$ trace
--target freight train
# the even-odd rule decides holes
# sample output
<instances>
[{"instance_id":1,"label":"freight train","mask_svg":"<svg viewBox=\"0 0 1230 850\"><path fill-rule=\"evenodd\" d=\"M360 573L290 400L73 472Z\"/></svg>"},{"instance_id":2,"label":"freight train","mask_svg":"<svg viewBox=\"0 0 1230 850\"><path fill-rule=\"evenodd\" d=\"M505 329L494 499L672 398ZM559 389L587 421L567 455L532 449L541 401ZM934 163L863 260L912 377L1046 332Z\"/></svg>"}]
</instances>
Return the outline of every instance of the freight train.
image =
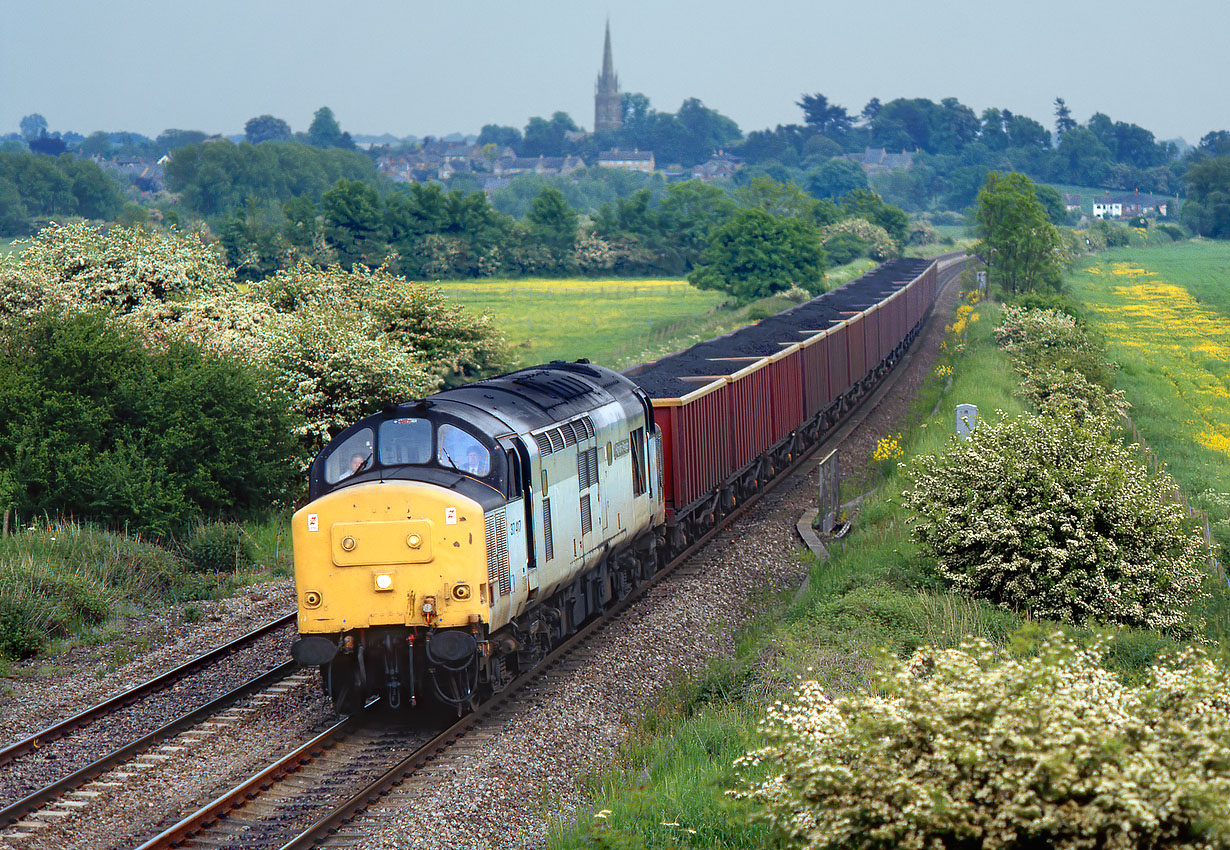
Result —
<instances>
[{"instance_id":1,"label":"freight train","mask_svg":"<svg viewBox=\"0 0 1230 850\"><path fill-rule=\"evenodd\" d=\"M309 501L292 518L299 636L291 651L300 665L320 667L324 687L340 712L354 711L376 696L393 709L409 710L426 700L464 711L499 691L592 617L625 596L822 438L889 371L913 341L937 294L937 261L900 259L781 314L622 374L582 360L534 367L386 408L339 433L318 455L310 468Z\"/></svg>"}]
</instances>

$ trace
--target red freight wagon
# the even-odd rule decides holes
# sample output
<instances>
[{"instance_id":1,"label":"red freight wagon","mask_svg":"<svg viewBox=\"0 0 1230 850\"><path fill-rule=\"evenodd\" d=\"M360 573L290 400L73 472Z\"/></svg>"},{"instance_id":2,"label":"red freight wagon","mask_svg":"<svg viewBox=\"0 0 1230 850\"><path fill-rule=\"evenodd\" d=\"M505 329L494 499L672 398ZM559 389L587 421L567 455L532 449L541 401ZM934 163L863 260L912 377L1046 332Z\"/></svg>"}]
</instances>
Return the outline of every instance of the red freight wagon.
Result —
<instances>
[{"instance_id":1,"label":"red freight wagon","mask_svg":"<svg viewBox=\"0 0 1230 850\"><path fill-rule=\"evenodd\" d=\"M908 317L908 325L912 328L918 322L922 315L923 281L923 276L921 275L910 283L907 289Z\"/></svg>"},{"instance_id":2,"label":"red freight wagon","mask_svg":"<svg viewBox=\"0 0 1230 850\"><path fill-rule=\"evenodd\" d=\"M733 473L731 430L729 424L729 383L721 377L680 398L653 400L655 420L663 434L664 488L668 510L674 511L686 506L710 492Z\"/></svg>"},{"instance_id":3,"label":"red freight wagon","mask_svg":"<svg viewBox=\"0 0 1230 850\"><path fill-rule=\"evenodd\" d=\"M864 344L866 369L870 370L875 367L883 357L880 347L881 333L880 329L881 317L878 305L874 305L864 313Z\"/></svg>"},{"instance_id":4,"label":"red freight wagon","mask_svg":"<svg viewBox=\"0 0 1230 850\"><path fill-rule=\"evenodd\" d=\"M906 302L902 292L899 290L882 303L882 308L889 321L891 347L895 348L903 339L905 335L905 310Z\"/></svg>"},{"instance_id":5,"label":"red freight wagon","mask_svg":"<svg viewBox=\"0 0 1230 850\"><path fill-rule=\"evenodd\" d=\"M830 398L836 398L842 394L850 387L851 383L848 365L848 357L846 343L846 323L842 322L830 329L825 338L828 346L829 378Z\"/></svg>"},{"instance_id":6,"label":"red freight wagon","mask_svg":"<svg viewBox=\"0 0 1230 850\"><path fill-rule=\"evenodd\" d=\"M801 343L800 358L803 384L804 410L805 419L809 419L827 407L833 397L829 388L828 363L828 346L826 333L819 333L809 337Z\"/></svg>"},{"instance_id":7,"label":"red freight wagon","mask_svg":"<svg viewBox=\"0 0 1230 850\"><path fill-rule=\"evenodd\" d=\"M772 412L772 444L777 442L804 423L804 397L802 379L802 357L801 346L796 343L771 357L765 370L770 375L770 404Z\"/></svg>"},{"instance_id":8,"label":"red freight wagon","mask_svg":"<svg viewBox=\"0 0 1230 850\"><path fill-rule=\"evenodd\" d=\"M847 340L850 383L854 383L861 380L866 375L868 368L865 348L864 325L864 314L860 313L852 316L847 325Z\"/></svg>"},{"instance_id":9,"label":"red freight wagon","mask_svg":"<svg viewBox=\"0 0 1230 850\"><path fill-rule=\"evenodd\" d=\"M774 442L773 418L770 412L772 402L771 383L773 376L769 368L771 363L770 358L764 357L749 361L747 366L729 376L730 408L730 426L733 432L735 469L741 468L766 451Z\"/></svg>"}]
</instances>

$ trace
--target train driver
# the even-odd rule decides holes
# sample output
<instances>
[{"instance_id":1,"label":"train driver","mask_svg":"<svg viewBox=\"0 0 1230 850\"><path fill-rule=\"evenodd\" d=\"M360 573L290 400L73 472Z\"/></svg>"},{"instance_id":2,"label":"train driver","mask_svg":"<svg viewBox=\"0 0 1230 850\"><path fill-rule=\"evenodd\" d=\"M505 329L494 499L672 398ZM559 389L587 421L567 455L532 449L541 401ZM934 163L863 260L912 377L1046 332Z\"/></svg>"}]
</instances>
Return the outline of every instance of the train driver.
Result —
<instances>
[{"instance_id":1,"label":"train driver","mask_svg":"<svg viewBox=\"0 0 1230 850\"><path fill-rule=\"evenodd\" d=\"M490 456L488 451L480 442L467 432L446 423L439 428L439 463L476 477L486 477L490 471Z\"/></svg>"}]
</instances>

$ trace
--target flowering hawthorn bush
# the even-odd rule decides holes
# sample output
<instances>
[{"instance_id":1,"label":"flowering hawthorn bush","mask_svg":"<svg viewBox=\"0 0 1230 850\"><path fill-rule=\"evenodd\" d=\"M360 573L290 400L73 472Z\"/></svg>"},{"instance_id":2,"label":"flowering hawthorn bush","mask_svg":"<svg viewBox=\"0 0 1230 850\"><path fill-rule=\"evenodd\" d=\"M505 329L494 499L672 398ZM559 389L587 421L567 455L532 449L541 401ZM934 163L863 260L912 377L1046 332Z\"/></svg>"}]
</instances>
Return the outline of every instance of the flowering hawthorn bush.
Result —
<instances>
[{"instance_id":1,"label":"flowering hawthorn bush","mask_svg":"<svg viewBox=\"0 0 1230 850\"><path fill-rule=\"evenodd\" d=\"M1035 616L1075 623L1096 620L1178 633L1191 630L1183 610L1201 593L1200 538L1184 527L1184 509L1166 498L1174 487L1168 476L1151 477L1133 452L1095 422L1081 422L1063 414L1056 416L1026 416L994 422L981 422L968 441L951 440L945 453L917 458L906 471L912 483L904 495L915 540L925 552L937 558L937 571L953 589L1010 610L1029 611Z\"/></svg>"},{"instance_id":2,"label":"flowering hawthorn bush","mask_svg":"<svg viewBox=\"0 0 1230 850\"><path fill-rule=\"evenodd\" d=\"M270 341L268 356L278 386L291 400L299 419L296 433L310 457L341 429L390 402L418 397L438 389L439 379L429 373L415 352L369 335L355 316L343 314L315 314L306 312L289 317Z\"/></svg>"},{"instance_id":3,"label":"flowering hawthorn bush","mask_svg":"<svg viewBox=\"0 0 1230 850\"><path fill-rule=\"evenodd\" d=\"M1008 355L1017 371L1026 375L1036 371L1061 372L1078 372L1090 382L1108 389L1111 383L1102 340L1082 326L1071 316L1057 310L1045 309L1027 309L1008 305L1004 310L1003 319L995 334L997 343Z\"/></svg>"},{"instance_id":4,"label":"flowering hawthorn bush","mask_svg":"<svg viewBox=\"0 0 1230 850\"><path fill-rule=\"evenodd\" d=\"M1117 421L1129 411L1130 404L1121 390L1107 390L1101 385L1093 382L1079 372L1041 367L1021 375L1021 392L1029 403L1040 412L1056 414L1065 413L1078 420L1100 421L1104 423Z\"/></svg>"},{"instance_id":5,"label":"flowering hawthorn bush","mask_svg":"<svg viewBox=\"0 0 1230 850\"><path fill-rule=\"evenodd\" d=\"M51 224L0 263L0 315L30 315L48 308L67 309L77 312L99 309L121 314L142 305L219 289L234 283L233 274L217 251L197 236L173 230L149 230L140 227L104 226L82 222L64 226Z\"/></svg>"},{"instance_id":6,"label":"flowering hawthorn bush","mask_svg":"<svg viewBox=\"0 0 1230 850\"><path fill-rule=\"evenodd\" d=\"M894 258L899 255L899 247L894 239L884 228L865 219L856 217L844 219L821 228L820 240L822 244L831 238L840 234L851 234L859 238L868 246L868 255L873 259L882 261Z\"/></svg>"},{"instance_id":7,"label":"flowering hawthorn bush","mask_svg":"<svg viewBox=\"0 0 1230 850\"><path fill-rule=\"evenodd\" d=\"M732 795L759 803L765 818L799 848L977 848L1005 850L1045 847L1060 850L1133 850L1137 848L1222 848L1230 846L1230 674L1197 649L1150 668L1140 685L1126 685L1099 665L1105 644L1082 650L1057 635L1028 657L1018 657L978 640L953 649L922 648L905 661L888 659L867 691L830 698L818 682L805 682L792 702L772 706L761 728L768 743L736 764L742 776L758 775L766 763L778 771L762 781L747 781Z\"/></svg>"}]
</instances>

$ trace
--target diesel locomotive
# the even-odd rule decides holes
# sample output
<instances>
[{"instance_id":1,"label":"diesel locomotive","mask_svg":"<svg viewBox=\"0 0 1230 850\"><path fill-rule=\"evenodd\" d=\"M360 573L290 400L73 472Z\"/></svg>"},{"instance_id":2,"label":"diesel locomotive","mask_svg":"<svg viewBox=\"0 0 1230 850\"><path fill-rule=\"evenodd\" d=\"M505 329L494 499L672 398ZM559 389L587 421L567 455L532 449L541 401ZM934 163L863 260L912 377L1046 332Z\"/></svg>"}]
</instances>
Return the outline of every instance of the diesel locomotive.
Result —
<instances>
[{"instance_id":1,"label":"diesel locomotive","mask_svg":"<svg viewBox=\"0 0 1230 850\"><path fill-rule=\"evenodd\" d=\"M291 650L299 664L320 666L325 688L340 711L351 711L377 695L390 707L414 706L425 696L464 711L538 662L555 643L654 571L664 514L660 436L648 397L633 381L609 369L581 361L538 366L387 408L340 432L310 466L309 503L293 516L293 534L300 637Z\"/></svg>"}]
</instances>

